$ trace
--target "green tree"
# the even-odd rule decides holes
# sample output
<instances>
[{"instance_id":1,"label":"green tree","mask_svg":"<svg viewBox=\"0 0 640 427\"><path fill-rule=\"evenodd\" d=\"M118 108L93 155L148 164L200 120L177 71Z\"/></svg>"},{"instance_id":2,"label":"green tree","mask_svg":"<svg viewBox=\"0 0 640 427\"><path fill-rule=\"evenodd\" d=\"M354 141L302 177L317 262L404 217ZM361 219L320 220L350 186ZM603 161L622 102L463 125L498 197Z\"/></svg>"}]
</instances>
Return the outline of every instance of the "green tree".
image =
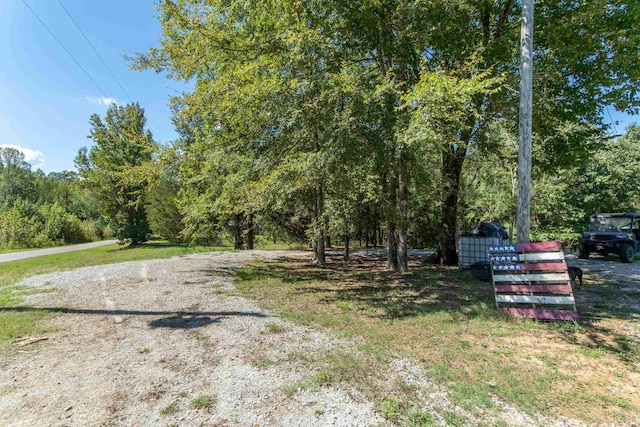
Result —
<instances>
[{"instance_id":1,"label":"green tree","mask_svg":"<svg viewBox=\"0 0 640 427\"><path fill-rule=\"evenodd\" d=\"M570 184L567 189L566 196L570 204L577 207L582 214L579 218L584 223L590 214L600 212L615 212L636 211L640 210L640 192L637 182L640 175L640 126L632 124L620 138L606 140L597 144L597 150L588 162L574 169L566 181Z\"/></svg>"},{"instance_id":2,"label":"green tree","mask_svg":"<svg viewBox=\"0 0 640 427\"><path fill-rule=\"evenodd\" d=\"M35 180L30 164L26 162L24 154L19 150L9 147L0 147L0 203L10 204L19 199L36 201L37 199Z\"/></svg>"},{"instance_id":3,"label":"green tree","mask_svg":"<svg viewBox=\"0 0 640 427\"><path fill-rule=\"evenodd\" d=\"M382 195L378 200L384 215L389 246L389 266L399 271L406 271L409 219L415 216L410 192L439 185L439 237L442 263L457 263L455 239L459 227L461 188L467 155L479 149L493 150L491 130L497 124L508 133L515 134L518 93L520 3L513 0L484 1L378 0L357 2L341 0L308 0L222 1L166 0L159 5L163 34L159 47L135 58L134 67L168 71L173 78L196 81L194 91L181 97L180 118L192 128L195 142L209 148L201 155L218 157L234 148L247 156L257 175L247 175L269 194L246 193L270 201L277 195L296 197L298 204L286 201L297 210L290 215L311 220L309 233L321 264L323 237L329 225L335 229L335 215L346 218L360 198L347 198L331 186L344 181L333 177L337 159L349 167L365 167L365 176L376 176ZM547 1L536 9L536 72L534 121L537 168L548 171L584 159L593 148L589 143L602 128L602 106L615 103L618 108L634 112L640 103L636 92L640 75L632 60L639 45L638 2L597 0L592 2ZM195 171L187 185L205 195L203 175ZM340 155L338 140L356 149L360 155L355 159ZM439 168L425 171L420 159L440 158ZM356 108L359 97L350 95L353 86L363 92L361 108ZM433 208L418 207L432 215ZM202 207L214 206L204 200Z\"/></svg>"},{"instance_id":4,"label":"green tree","mask_svg":"<svg viewBox=\"0 0 640 427\"><path fill-rule=\"evenodd\" d=\"M180 158L179 152L173 147L163 147L157 159L153 162L150 172L151 178L146 195L146 208L150 227L155 235L177 243L184 241L183 231L184 227L183 216L178 207L178 195L181 187L179 178Z\"/></svg>"},{"instance_id":5,"label":"green tree","mask_svg":"<svg viewBox=\"0 0 640 427\"><path fill-rule=\"evenodd\" d=\"M145 241L150 233L144 202L144 198L148 183L148 174L145 167L146 163L151 161L155 146L150 130L145 130L146 119L143 110L138 103L122 106L112 105L108 108L104 121L97 113L90 117L91 131L88 137L95 142L89 151L86 147L80 149L75 161L84 185L91 189L97 197L101 212L108 221L116 237L132 244L137 244Z\"/></svg>"}]
</instances>

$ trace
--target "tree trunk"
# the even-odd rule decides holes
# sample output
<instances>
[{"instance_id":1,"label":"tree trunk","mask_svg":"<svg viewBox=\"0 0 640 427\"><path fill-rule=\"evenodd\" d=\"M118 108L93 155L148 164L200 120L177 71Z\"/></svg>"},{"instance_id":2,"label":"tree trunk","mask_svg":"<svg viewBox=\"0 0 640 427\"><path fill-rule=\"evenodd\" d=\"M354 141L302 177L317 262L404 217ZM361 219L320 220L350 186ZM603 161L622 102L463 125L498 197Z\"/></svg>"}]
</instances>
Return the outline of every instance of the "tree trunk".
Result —
<instances>
[{"instance_id":1,"label":"tree trunk","mask_svg":"<svg viewBox=\"0 0 640 427\"><path fill-rule=\"evenodd\" d=\"M234 214L234 249L239 250L244 249L243 229L242 231L243 215L241 214Z\"/></svg>"},{"instance_id":2,"label":"tree trunk","mask_svg":"<svg viewBox=\"0 0 640 427\"><path fill-rule=\"evenodd\" d=\"M397 196L396 192L397 180L395 174L391 173L391 177L387 182L387 200L386 207L387 211L386 213L387 221L388 265L388 269L398 272L398 242L396 233L397 233L395 216L397 205ZM389 170L394 170L390 166Z\"/></svg>"},{"instance_id":3,"label":"tree trunk","mask_svg":"<svg viewBox=\"0 0 640 427\"><path fill-rule=\"evenodd\" d=\"M442 229L439 246L441 263L445 265L458 265L458 255L456 249L457 219L458 199L460 184L460 178L466 152L465 148L452 146L443 153L443 167L442 171L443 177L443 201L441 213L442 223Z\"/></svg>"},{"instance_id":4,"label":"tree trunk","mask_svg":"<svg viewBox=\"0 0 640 427\"><path fill-rule=\"evenodd\" d=\"M396 225L393 220L389 220L388 223L387 238L388 236L388 269L395 271L398 271L398 244L396 234Z\"/></svg>"},{"instance_id":5,"label":"tree trunk","mask_svg":"<svg viewBox=\"0 0 640 427\"><path fill-rule=\"evenodd\" d=\"M320 232L317 236L315 242L315 252L316 264L319 266L326 267L326 258L324 242L324 239Z\"/></svg>"},{"instance_id":6,"label":"tree trunk","mask_svg":"<svg viewBox=\"0 0 640 427\"><path fill-rule=\"evenodd\" d=\"M254 237L255 233L254 226L254 218L253 214L249 214L247 223L246 242L246 249L251 250L255 249L254 248Z\"/></svg>"},{"instance_id":7,"label":"tree trunk","mask_svg":"<svg viewBox=\"0 0 640 427\"><path fill-rule=\"evenodd\" d=\"M379 229L378 221L378 217L377 210L374 214L374 219L372 232L373 238L373 246L375 250L378 246L378 243L382 243L380 238L379 240L378 237L378 227Z\"/></svg>"},{"instance_id":8,"label":"tree trunk","mask_svg":"<svg viewBox=\"0 0 640 427\"><path fill-rule=\"evenodd\" d=\"M348 231L345 233L344 240L344 252L343 257L344 261L349 261L350 259L350 235Z\"/></svg>"},{"instance_id":9,"label":"tree trunk","mask_svg":"<svg viewBox=\"0 0 640 427\"><path fill-rule=\"evenodd\" d=\"M332 248L331 239L329 235L326 235L325 238L325 248L330 249Z\"/></svg>"},{"instance_id":10,"label":"tree trunk","mask_svg":"<svg viewBox=\"0 0 640 427\"><path fill-rule=\"evenodd\" d=\"M408 201L409 197L408 186L408 177L406 151L402 150L399 159L399 199L398 197L400 220L400 225L398 231L399 240L398 243L398 253L397 272L402 273L408 271L408 240L407 236L408 222Z\"/></svg>"},{"instance_id":11,"label":"tree trunk","mask_svg":"<svg viewBox=\"0 0 640 427\"><path fill-rule=\"evenodd\" d=\"M325 248L324 229L322 220L323 202L323 194L322 183L317 183L315 189L314 220L314 248L316 263L320 266L326 266Z\"/></svg>"}]
</instances>

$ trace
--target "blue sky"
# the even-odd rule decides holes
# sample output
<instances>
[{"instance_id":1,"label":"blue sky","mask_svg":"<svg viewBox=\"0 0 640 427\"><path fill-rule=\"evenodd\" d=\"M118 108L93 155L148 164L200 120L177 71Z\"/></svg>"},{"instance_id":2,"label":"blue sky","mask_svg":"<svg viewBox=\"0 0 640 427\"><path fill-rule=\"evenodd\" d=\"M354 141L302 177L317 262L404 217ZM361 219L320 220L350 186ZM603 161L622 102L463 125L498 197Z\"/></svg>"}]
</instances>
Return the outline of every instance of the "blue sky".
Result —
<instances>
[{"instance_id":1,"label":"blue sky","mask_svg":"<svg viewBox=\"0 0 640 427\"><path fill-rule=\"evenodd\" d=\"M155 46L161 31L152 0L0 0L0 140L0 144L20 147L25 152L30 163L46 172L75 169L73 161L79 148L92 145L88 138L90 114L97 113L103 116L111 100L124 105L129 100L65 12L62 3L99 53L128 95L145 109L148 126L157 142L167 142L177 137L170 119L169 97L185 89L184 85L150 71L139 72L130 70L123 56L147 51L150 46ZM616 129L620 134L628 124L639 121L635 118L610 110L613 120L621 120ZM65 47L60 45L27 7L25 1ZM90 80L64 49L66 48L92 78Z\"/></svg>"},{"instance_id":2,"label":"blue sky","mask_svg":"<svg viewBox=\"0 0 640 427\"><path fill-rule=\"evenodd\" d=\"M0 0L0 141L0 145L11 145L23 148L34 169L39 168L46 172L75 169L73 161L79 148L91 145L92 141L88 139L90 114L97 113L104 117L109 101L114 100L119 104L127 104L129 100L73 23L57 0ZM148 51L148 47L156 45L160 30L152 0L111 0L107 1L60 0L106 63L128 95L145 109L147 124L157 142L169 141L177 137L170 119L169 97L185 89L184 85L150 71L131 71L122 56ZM27 7L25 1L99 86L94 84Z\"/></svg>"}]
</instances>

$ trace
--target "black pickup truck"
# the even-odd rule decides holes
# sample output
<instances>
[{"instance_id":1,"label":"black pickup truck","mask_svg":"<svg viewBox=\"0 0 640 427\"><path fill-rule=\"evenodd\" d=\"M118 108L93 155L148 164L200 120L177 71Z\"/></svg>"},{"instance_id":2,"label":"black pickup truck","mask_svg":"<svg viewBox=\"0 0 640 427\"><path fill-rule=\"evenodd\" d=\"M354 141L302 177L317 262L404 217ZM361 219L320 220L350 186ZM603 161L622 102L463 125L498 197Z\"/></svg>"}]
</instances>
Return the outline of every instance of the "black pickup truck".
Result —
<instances>
[{"instance_id":1,"label":"black pickup truck","mask_svg":"<svg viewBox=\"0 0 640 427\"><path fill-rule=\"evenodd\" d=\"M620 259L623 263L630 263L634 261L634 256L636 252L640 251L640 213L600 213L591 215L589 225L586 232L584 232L577 250L577 256L582 259L587 259L591 253L599 253L605 255L612 253L619 255Z\"/></svg>"}]
</instances>

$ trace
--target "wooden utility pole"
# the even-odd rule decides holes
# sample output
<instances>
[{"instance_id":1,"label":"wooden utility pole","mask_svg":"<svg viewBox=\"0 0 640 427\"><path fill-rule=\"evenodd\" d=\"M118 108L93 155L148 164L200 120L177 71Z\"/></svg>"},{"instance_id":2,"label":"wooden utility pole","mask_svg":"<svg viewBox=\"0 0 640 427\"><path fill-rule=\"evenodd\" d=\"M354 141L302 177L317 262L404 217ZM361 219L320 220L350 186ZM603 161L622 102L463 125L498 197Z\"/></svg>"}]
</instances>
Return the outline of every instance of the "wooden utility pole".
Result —
<instances>
[{"instance_id":1,"label":"wooden utility pole","mask_svg":"<svg viewBox=\"0 0 640 427\"><path fill-rule=\"evenodd\" d=\"M523 0L523 14L521 28L521 71L520 94L518 175L518 200L517 223L517 243L528 243L530 239L531 159L532 145L532 118L533 40L534 0Z\"/></svg>"}]
</instances>

